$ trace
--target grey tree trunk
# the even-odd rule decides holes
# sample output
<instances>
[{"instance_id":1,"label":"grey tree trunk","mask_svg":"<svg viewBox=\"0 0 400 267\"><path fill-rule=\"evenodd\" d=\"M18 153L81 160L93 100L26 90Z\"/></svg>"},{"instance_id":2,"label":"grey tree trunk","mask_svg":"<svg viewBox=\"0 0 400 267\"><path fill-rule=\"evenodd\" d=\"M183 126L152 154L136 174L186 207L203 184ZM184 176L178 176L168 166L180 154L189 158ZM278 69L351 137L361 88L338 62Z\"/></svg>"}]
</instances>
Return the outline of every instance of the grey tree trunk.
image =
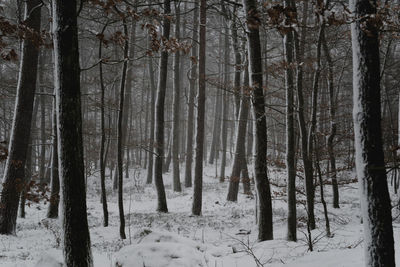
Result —
<instances>
[{"instance_id":1,"label":"grey tree trunk","mask_svg":"<svg viewBox=\"0 0 400 267\"><path fill-rule=\"evenodd\" d=\"M182 191L180 179L179 155L180 149L179 150L180 145L180 52L179 50L175 52L174 59L174 81L173 104L173 117L172 140L172 150L173 172L173 190L177 192L181 192ZM176 3L175 8L175 20L175 37L179 42L180 38L180 3Z\"/></svg>"},{"instance_id":2,"label":"grey tree trunk","mask_svg":"<svg viewBox=\"0 0 400 267\"><path fill-rule=\"evenodd\" d=\"M9 152L5 168L3 179L3 187L0 199L0 234L15 234L19 199L20 194L24 187L25 171L25 166L30 137L30 130L31 124L35 90L36 90L37 72L39 49L34 45L33 40L24 40L22 44L22 50L17 91L11 135L9 146ZM41 8L36 7L41 4L41 0L30 0L25 2L25 25L36 33L40 33L41 12Z\"/></svg>"},{"instance_id":3,"label":"grey tree trunk","mask_svg":"<svg viewBox=\"0 0 400 267\"><path fill-rule=\"evenodd\" d=\"M117 135L117 162L118 184L118 203L120 224L119 231L121 239L126 239L125 228L125 222L123 202L123 152L124 134L126 134L126 125L124 125L124 117L127 117L127 114L124 114L125 109L124 105L125 97L126 78L128 70L129 48L129 41L127 38L124 43L124 61L122 69L122 75L120 83L120 88L119 107L118 112ZM125 18L123 18L123 25L124 35L128 37L128 28L127 23Z\"/></svg>"},{"instance_id":4,"label":"grey tree trunk","mask_svg":"<svg viewBox=\"0 0 400 267\"><path fill-rule=\"evenodd\" d=\"M52 123L52 133L53 137L52 152L51 177L51 187L50 185L51 191L49 205L47 215L48 218L58 218L58 213L60 196L59 191L60 193L60 183L59 179L58 160L58 154L57 150L58 145L57 138L58 140L57 133L57 122L56 105L56 101L55 96L53 100Z\"/></svg>"},{"instance_id":5,"label":"grey tree trunk","mask_svg":"<svg viewBox=\"0 0 400 267\"><path fill-rule=\"evenodd\" d=\"M203 160L204 138L205 110L205 101L206 97L205 93L206 87L206 71L205 67L206 63L206 19L207 21L206 12L206 0L197 0L200 1L200 13L199 17L200 23L199 46L199 71L198 92L197 115L196 147L195 161L194 192L193 197L192 214L197 216L201 215L202 205L202 194L203 172Z\"/></svg>"},{"instance_id":6,"label":"grey tree trunk","mask_svg":"<svg viewBox=\"0 0 400 267\"><path fill-rule=\"evenodd\" d=\"M293 30L290 26L293 22L289 16L287 16L285 21L286 27L289 27L289 31L284 35L284 51L286 64L285 76L286 98L286 159L287 181L287 201L288 207L287 230L287 240L292 241L297 241L297 226L296 203L296 176L295 153L295 133L294 124L295 120L294 107L294 76L293 69L294 65L293 48L294 45L293 40ZM290 0L285 0L285 8L293 9Z\"/></svg>"},{"instance_id":7,"label":"grey tree trunk","mask_svg":"<svg viewBox=\"0 0 400 267\"><path fill-rule=\"evenodd\" d=\"M154 175L155 183L157 191L158 202L157 211L162 212L168 212L167 204L163 179L162 175L163 171L164 145L164 109L165 97L167 82L168 60L168 52L164 50L161 53L159 68L159 76L157 96L155 116L155 123L156 121L155 130L155 150ZM168 17L171 11L171 0L165 0L164 3L164 13L165 17L163 20L163 37L165 40L169 40L170 30L170 21Z\"/></svg>"},{"instance_id":8,"label":"grey tree trunk","mask_svg":"<svg viewBox=\"0 0 400 267\"><path fill-rule=\"evenodd\" d=\"M148 153L149 153L148 157L147 174L146 184L151 184L153 180L153 170L154 148L154 141L155 119L155 97L156 87L154 79L153 58L149 56L148 60L150 83L151 97L150 95L151 100L150 115L151 119L150 126L149 149Z\"/></svg>"},{"instance_id":9,"label":"grey tree trunk","mask_svg":"<svg viewBox=\"0 0 400 267\"><path fill-rule=\"evenodd\" d=\"M78 38L77 15L76 8L77 4L75 0L68 1L56 0L53 4L54 38L55 68L55 83L57 110L58 142L59 168L59 173L61 182L63 239L64 261L66 266L71 267L76 266L89 267L93 266L90 244L87 216L86 196L84 166L82 131L82 119L80 94L80 78L79 55Z\"/></svg>"},{"instance_id":10,"label":"grey tree trunk","mask_svg":"<svg viewBox=\"0 0 400 267\"><path fill-rule=\"evenodd\" d=\"M365 266L384 266L390 267L395 266L394 246L390 196L388 190L382 141L381 124L380 64L379 51L379 33L375 20L377 13L377 0L350 0L350 7L355 19L351 26L353 54L353 112L355 139L357 178L358 177L361 196L361 206L363 213Z\"/></svg>"},{"instance_id":11,"label":"grey tree trunk","mask_svg":"<svg viewBox=\"0 0 400 267\"><path fill-rule=\"evenodd\" d=\"M103 226L106 227L108 226L108 212L107 199L105 181L106 156L105 145L106 138L105 133L105 89L103 73L103 64L100 60L99 67L100 86L101 90L101 101L100 105L101 111L101 129L100 152L100 156L99 154L100 162L100 173L101 195L101 200L103 211ZM100 40L99 45L98 56L101 61L102 58L102 40ZM103 28L101 34L103 34L107 26L107 23Z\"/></svg>"},{"instance_id":12,"label":"grey tree trunk","mask_svg":"<svg viewBox=\"0 0 400 267\"><path fill-rule=\"evenodd\" d=\"M198 40L198 32L199 17L198 19L199 13L198 1L195 1L194 6L193 25L192 41L193 39L191 54L192 59L190 63L190 72L189 89L188 112L187 134L186 151L186 155L185 178L185 187L192 187L192 173L193 151L193 141L194 119L194 106L196 85L197 73L197 52L198 48L197 44Z\"/></svg>"},{"instance_id":13,"label":"grey tree trunk","mask_svg":"<svg viewBox=\"0 0 400 267\"><path fill-rule=\"evenodd\" d=\"M260 40L259 29L260 23L259 19L260 15L257 8L258 4L256 0L243 0L247 20L248 36L249 62L250 70L253 112L255 120L256 131L255 138L255 158L254 169L256 182L257 194L259 204L258 209L258 237L259 241L269 240L273 239L273 231L272 208L270 186L267 171L267 131L265 113L265 108L263 88L263 81L262 60Z\"/></svg>"}]
</instances>

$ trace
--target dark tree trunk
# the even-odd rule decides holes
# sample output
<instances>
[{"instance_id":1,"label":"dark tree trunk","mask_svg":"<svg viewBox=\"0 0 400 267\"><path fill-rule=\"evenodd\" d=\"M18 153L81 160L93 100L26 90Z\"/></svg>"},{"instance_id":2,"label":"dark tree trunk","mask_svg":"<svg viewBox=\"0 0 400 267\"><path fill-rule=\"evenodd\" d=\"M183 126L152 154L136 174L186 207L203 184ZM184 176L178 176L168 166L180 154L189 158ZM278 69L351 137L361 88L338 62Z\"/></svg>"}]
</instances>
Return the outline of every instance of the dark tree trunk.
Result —
<instances>
[{"instance_id":1,"label":"dark tree trunk","mask_svg":"<svg viewBox=\"0 0 400 267\"><path fill-rule=\"evenodd\" d=\"M101 89L101 101L100 105L101 111L101 129L100 152L100 156L99 154L100 162L100 172L101 194L101 200L103 211L103 226L106 227L108 226L108 212L107 199L105 181L106 156L105 145L106 138L105 133L105 89L103 73L103 63L100 61L99 66L100 87ZM102 47L103 41L100 39L99 44L98 56L100 60L102 60ZM101 34L106 30L107 24L103 28Z\"/></svg>"},{"instance_id":2,"label":"dark tree trunk","mask_svg":"<svg viewBox=\"0 0 400 267\"><path fill-rule=\"evenodd\" d=\"M354 104L353 113L355 137L356 159L356 166L361 195L361 207L363 211L365 262L366 266L381 266L390 267L395 266L394 246L390 196L388 190L382 141L381 124L381 111L379 41L379 34L376 22L377 10L377 0L350 0L351 6L355 19L351 26L353 49L353 98Z\"/></svg>"},{"instance_id":3,"label":"dark tree trunk","mask_svg":"<svg viewBox=\"0 0 400 267\"><path fill-rule=\"evenodd\" d=\"M168 60L168 52L164 50L161 53L159 69L159 76L157 96L155 118L156 123L155 128L155 152L156 150L154 165L154 175L155 183L157 191L158 202L157 211L162 212L168 212L167 204L163 179L163 169L164 147L164 109L165 97L167 82ZM169 40L170 30L170 21L168 17L171 11L171 6L170 0L166 0L164 3L164 13L165 17L163 20L163 37L165 40Z\"/></svg>"},{"instance_id":4,"label":"dark tree trunk","mask_svg":"<svg viewBox=\"0 0 400 267\"><path fill-rule=\"evenodd\" d=\"M58 218L59 203L60 197L60 183L59 179L58 160L58 145L57 138L58 140L57 133L57 124L56 103L55 96L53 100L52 129L53 140L52 149L52 153L51 176L51 189L50 200L47 215L48 218Z\"/></svg>"},{"instance_id":5,"label":"dark tree trunk","mask_svg":"<svg viewBox=\"0 0 400 267\"><path fill-rule=\"evenodd\" d=\"M172 150L173 172L173 190L177 192L181 192L180 171L179 165L180 129L180 52L179 50L175 52L174 59L174 81L173 104L173 118L172 141ZM175 26L175 37L179 42L180 36L180 3L176 3L175 8L176 17Z\"/></svg>"},{"instance_id":6,"label":"dark tree trunk","mask_svg":"<svg viewBox=\"0 0 400 267\"><path fill-rule=\"evenodd\" d=\"M124 61L122 70L122 74L120 86L119 108L118 111L117 136L117 162L118 184L118 202L119 212L120 226L119 230L121 239L126 239L125 228L125 222L123 202L123 149L124 138L126 134L126 125L124 125L124 116L127 117L127 114L124 114L125 109L124 105L125 97L126 78L128 69L129 47L129 42L127 38L124 43ZM125 18L123 20L123 27L125 36L128 36L128 29L127 24Z\"/></svg>"},{"instance_id":7,"label":"dark tree trunk","mask_svg":"<svg viewBox=\"0 0 400 267\"><path fill-rule=\"evenodd\" d=\"M205 110L205 101L206 97L205 93L206 87L205 79L206 71L205 67L206 63L206 0L200 0L200 13L199 17L200 23L199 48L199 75L198 92L197 115L196 147L195 161L194 192L193 196L192 215L201 215L202 205L202 194L203 172L203 160L204 138Z\"/></svg>"},{"instance_id":8,"label":"dark tree trunk","mask_svg":"<svg viewBox=\"0 0 400 267\"><path fill-rule=\"evenodd\" d=\"M64 255L65 265L69 267L78 266L93 266L90 244L90 239L88 227L87 214L85 182L83 149L82 130L82 119L80 94L80 75L77 19L76 6L77 4L75 0L66 1L56 0L53 4L54 38L55 70L55 83L57 110L58 142L59 162L59 171L61 183L62 199L62 210L63 214L62 219L64 243Z\"/></svg>"},{"instance_id":9,"label":"dark tree trunk","mask_svg":"<svg viewBox=\"0 0 400 267\"><path fill-rule=\"evenodd\" d=\"M296 203L296 177L295 154L295 136L294 123L295 119L294 108L294 83L293 62L294 64L293 55L293 34L291 26L293 22L290 17L286 17L286 26L290 27L289 30L284 37L284 46L286 66L285 75L286 99L286 158L287 180L288 217L287 220L287 240L292 241L297 241L297 226ZM285 7L291 9L292 7L290 0L285 0Z\"/></svg>"},{"instance_id":10,"label":"dark tree trunk","mask_svg":"<svg viewBox=\"0 0 400 267\"><path fill-rule=\"evenodd\" d=\"M199 12L198 1L195 1L194 6L193 24L194 26L192 36L193 41L192 45L191 58L192 56L190 71L189 91L188 112L187 136L186 149L186 155L185 178L185 187L192 187L192 173L193 151L193 141L194 119L194 109L195 93L196 87L195 87L197 76L197 52L198 32L197 34L198 28Z\"/></svg>"},{"instance_id":11,"label":"dark tree trunk","mask_svg":"<svg viewBox=\"0 0 400 267\"><path fill-rule=\"evenodd\" d=\"M246 15L248 32L249 64L250 68L251 84L253 111L256 129L255 140L255 159L254 168L256 182L257 194L259 204L258 209L258 224L259 232L258 237L259 241L269 240L273 239L273 231L272 208L270 186L267 174L267 131L265 113L265 108L263 88L263 81L262 60L259 31L260 21L259 22L260 15L257 8L257 1L253 0L243 0Z\"/></svg>"},{"instance_id":12,"label":"dark tree trunk","mask_svg":"<svg viewBox=\"0 0 400 267\"><path fill-rule=\"evenodd\" d=\"M19 78L17 89L17 93L9 149L9 153L6 164L3 180L3 187L0 199L0 234L15 234L19 199L20 194L24 187L25 171L24 172L30 137L30 131L35 91L36 87L38 58L39 50L29 38L22 42L22 49ZM41 10L40 6L41 0L29 0L25 2L25 25L36 33L40 33Z\"/></svg>"},{"instance_id":13,"label":"dark tree trunk","mask_svg":"<svg viewBox=\"0 0 400 267\"><path fill-rule=\"evenodd\" d=\"M147 172L147 177L146 182L147 184L151 184L153 180L153 174L154 144L154 140L155 118L155 97L156 87L154 79L153 61L152 57L148 57L149 63L148 62L149 69L150 84L151 96L151 100L150 115L151 119L150 126L149 149L148 153L149 153L148 159Z\"/></svg>"},{"instance_id":14,"label":"dark tree trunk","mask_svg":"<svg viewBox=\"0 0 400 267\"><path fill-rule=\"evenodd\" d=\"M21 194L20 200L19 213L21 218L25 218L26 213L25 210L27 192L29 183L31 182L33 174L32 161L32 157L33 151L32 147L33 137L31 133L26 157L25 170L26 171L25 175L24 188ZM36 119L38 110L39 102L36 97L36 100L34 100L34 105L32 114L31 125L31 131L34 131L33 130L36 125Z\"/></svg>"}]
</instances>

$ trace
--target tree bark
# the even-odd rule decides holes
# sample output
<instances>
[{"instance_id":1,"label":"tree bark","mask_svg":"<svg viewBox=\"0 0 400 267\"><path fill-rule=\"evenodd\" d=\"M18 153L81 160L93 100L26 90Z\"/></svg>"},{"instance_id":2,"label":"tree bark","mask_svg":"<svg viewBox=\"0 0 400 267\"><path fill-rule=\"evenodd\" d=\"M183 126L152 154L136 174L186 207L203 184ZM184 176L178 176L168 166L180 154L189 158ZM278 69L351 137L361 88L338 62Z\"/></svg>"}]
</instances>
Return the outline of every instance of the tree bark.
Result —
<instances>
[{"instance_id":1,"label":"tree bark","mask_svg":"<svg viewBox=\"0 0 400 267\"><path fill-rule=\"evenodd\" d=\"M164 109L165 97L167 82L168 60L168 53L165 49L161 53L159 68L159 76L157 96L155 117L156 115L155 136L155 146L156 150L154 166L154 175L155 183L157 191L158 202L157 211L162 212L168 212L167 204L163 179L162 175L163 171L164 145ZM165 0L164 3L164 7L163 32L163 39L168 41L170 33L170 21L168 17L171 11L171 0Z\"/></svg>"},{"instance_id":2,"label":"tree bark","mask_svg":"<svg viewBox=\"0 0 400 267\"><path fill-rule=\"evenodd\" d=\"M80 94L80 77L78 35L76 4L75 0L66 1L56 0L53 4L54 38L55 68L55 83L57 110L58 142L59 168L59 173L61 181L62 201L62 210L63 214L62 219L63 230L64 256L65 265L69 267L77 266L88 267L93 266L90 244L87 215L83 149L82 130L82 119Z\"/></svg>"},{"instance_id":3,"label":"tree bark","mask_svg":"<svg viewBox=\"0 0 400 267\"><path fill-rule=\"evenodd\" d=\"M357 178L358 177L361 196L361 206L363 213L365 260L365 266L384 266L390 267L395 266L394 246L390 196L388 190L382 141L381 124L380 64L379 53L379 30L375 19L377 15L377 0L350 0L350 6L355 19L351 26L353 55L353 112L355 139Z\"/></svg>"},{"instance_id":4,"label":"tree bark","mask_svg":"<svg viewBox=\"0 0 400 267\"><path fill-rule=\"evenodd\" d=\"M182 191L180 179L179 155L180 139L180 76L180 52L179 50L175 52L174 59L174 81L173 104L173 118L172 141L172 150L173 172L173 190L176 192L180 192ZM175 24L175 37L179 43L180 37L180 3L176 3L175 8L175 15L176 19Z\"/></svg>"},{"instance_id":5,"label":"tree bark","mask_svg":"<svg viewBox=\"0 0 400 267\"><path fill-rule=\"evenodd\" d=\"M15 234L19 199L20 194L24 187L26 155L28 150L30 135L34 97L36 86L39 49L30 38L34 36L29 36L23 41L19 76L12 128L9 149L9 153L5 168L3 180L3 187L0 199L0 234ZM30 0L25 2L25 25L32 30L36 34L40 33L41 9L41 0Z\"/></svg>"},{"instance_id":6,"label":"tree bark","mask_svg":"<svg viewBox=\"0 0 400 267\"><path fill-rule=\"evenodd\" d=\"M207 21L206 12L206 0L200 0L200 13L199 17L200 23L199 48L199 71L198 92L197 115L196 147L195 164L194 189L192 211L192 215L201 215L202 205L202 194L203 172L203 160L204 138L205 110L205 101L206 97L205 93L206 87L206 71L205 67L206 65L206 19Z\"/></svg>"},{"instance_id":7,"label":"tree bark","mask_svg":"<svg viewBox=\"0 0 400 267\"><path fill-rule=\"evenodd\" d=\"M192 174L193 152L193 141L194 119L194 106L195 96L197 73L197 66L198 48L197 44L198 40L198 32L199 18L198 19L199 13L198 1L195 1L194 6L193 25L192 41L193 39L192 45L190 67L189 93L188 110L187 138L186 147L186 155L185 178L185 187L192 187Z\"/></svg>"},{"instance_id":8,"label":"tree bark","mask_svg":"<svg viewBox=\"0 0 400 267\"><path fill-rule=\"evenodd\" d=\"M262 60L259 30L260 22L260 15L257 8L257 0L243 0L246 16L248 32L248 38L249 60L251 83L252 98L253 112L255 120L256 131L255 138L255 159L254 168L256 183L258 202L259 200L258 213L258 227L259 231L258 236L259 241L272 240L273 236L272 205L270 187L267 171L267 131L265 113L265 108L263 86L263 81Z\"/></svg>"}]
</instances>

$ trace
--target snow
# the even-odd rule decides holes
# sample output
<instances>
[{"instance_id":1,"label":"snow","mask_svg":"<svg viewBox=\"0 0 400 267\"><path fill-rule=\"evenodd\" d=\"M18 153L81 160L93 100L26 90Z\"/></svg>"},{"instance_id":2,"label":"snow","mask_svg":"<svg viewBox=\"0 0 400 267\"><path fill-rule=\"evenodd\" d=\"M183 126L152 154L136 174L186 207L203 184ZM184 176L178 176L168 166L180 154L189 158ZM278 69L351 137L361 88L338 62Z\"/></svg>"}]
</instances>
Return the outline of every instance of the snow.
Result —
<instances>
[{"instance_id":1,"label":"snow","mask_svg":"<svg viewBox=\"0 0 400 267\"><path fill-rule=\"evenodd\" d=\"M97 174L88 178L88 216L94 262L94 267L111 267L117 262L123 266L172 266L257 267L256 259L267 266L298 266L357 267L364 266L363 245L363 227L360 223L361 212L357 184L340 185L341 201L341 209L333 209L330 185L324 186L333 236L332 238L325 238L323 208L316 193L316 213L317 229L312 231L314 242L314 252L309 252L305 238L306 228L305 220L306 214L303 204L298 204L298 242L286 242L286 225L287 207L285 191L285 170L270 167L269 173L272 183L283 186L272 186L275 240L258 243L254 214L254 199L240 192L237 203L226 202L227 182L221 184L215 176L215 166L206 166L204 179L203 216L191 216L192 188L183 188L183 193L172 192L172 176L169 172L164 176L169 212L165 214L156 212L156 195L153 185L145 185L146 171L141 169L131 170L130 178L125 179L124 199L126 208L127 240L119 239L119 226L117 196L116 192L112 192L112 180L106 177L110 216L110 227L102 227L102 206L99 199L100 180ZM62 251L57 239L61 233L59 220L45 219L47 202L28 206L25 220L18 218L16 236L0 236L0 267L28 266L26 267L42 266L57 267L62 261ZM340 172L338 177L341 181L353 179L355 174L351 172ZM394 238L400 236L400 223L394 222ZM301 189L303 184L300 179L297 185ZM305 200L303 195L298 194L299 200Z\"/></svg>"}]
</instances>

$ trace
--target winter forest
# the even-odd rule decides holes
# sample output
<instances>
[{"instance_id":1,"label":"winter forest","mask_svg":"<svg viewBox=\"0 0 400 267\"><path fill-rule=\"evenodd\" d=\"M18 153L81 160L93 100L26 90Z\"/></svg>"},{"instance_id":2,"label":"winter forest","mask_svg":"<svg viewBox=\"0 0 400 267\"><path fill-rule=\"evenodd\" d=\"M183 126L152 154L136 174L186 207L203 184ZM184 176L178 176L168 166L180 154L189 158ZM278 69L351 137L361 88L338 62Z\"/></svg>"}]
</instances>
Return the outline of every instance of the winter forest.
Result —
<instances>
[{"instance_id":1,"label":"winter forest","mask_svg":"<svg viewBox=\"0 0 400 267\"><path fill-rule=\"evenodd\" d=\"M400 260L400 249L395 255L395 241L400 241L400 90L400 64L400 1L351 0L0 0L0 176L0 266L71 267L254 267L271 266L306 267L394 267Z\"/></svg>"}]
</instances>

